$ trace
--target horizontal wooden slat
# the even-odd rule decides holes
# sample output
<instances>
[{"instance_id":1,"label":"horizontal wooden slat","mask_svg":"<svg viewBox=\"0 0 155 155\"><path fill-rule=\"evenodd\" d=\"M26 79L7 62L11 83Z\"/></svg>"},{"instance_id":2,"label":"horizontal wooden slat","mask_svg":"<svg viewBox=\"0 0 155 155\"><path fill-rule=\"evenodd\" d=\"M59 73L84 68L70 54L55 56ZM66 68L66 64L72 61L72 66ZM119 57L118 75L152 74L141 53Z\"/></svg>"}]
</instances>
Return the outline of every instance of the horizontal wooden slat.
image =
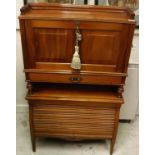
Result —
<instances>
[{"instance_id":1,"label":"horizontal wooden slat","mask_svg":"<svg viewBox=\"0 0 155 155\"><path fill-rule=\"evenodd\" d=\"M58 110L59 108L59 113L62 114L75 114L73 115L80 114L84 114L84 115L88 114L92 113L90 114L95 114L100 115L98 114L103 114L103 110L104 111L104 115L108 114L108 115L112 114L112 116L114 112L114 108L113 110L112 108L110 112L109 109L103 109L99 108L101 109L94 108L92 112L92 108L87 107L89 108L85 109L87 108L83 109L85 108L81 109L83 108L80 109L79 107L76 107L77 111L76 112L74 107L71 107L73 108L66 106L61 106L61 107L53 105L50 106L49 104L47 108L46 105L47 106L46 104L44 107L39 108L35 107L34 112L40 114L43 112L43 113L50 114L57 114L58 116L57 111L52 110L57 108ZM54 109L49 109L49 108L53 108ZM44 108L45 106L46 108Z\"/></svg>"},{"instance_id":2,"label":"horizontal wooden slat","mask_svg":"<svg viewBox=\"0 0 155 155\"><path fill-rule=\"evenodd\" d=\"M79 133L81 134L78 134L74 135L76 134L61 133L56 133L54 134L42 132L35 132L34 134L39 137L50 137L54 138L53 137L57 138L61 138L62 140L62 138L67 140L76 141L89 139L93 139L94 141L94 139L101 140L106 139L104 138L111 139L112 137L112 135L110 134L101 134L103 135L99 134L100 135L95 134L91 134L87 133L83 134Z\"/></svg>"},{"instance_id":3,"label":"horizontal wooden slat","mask_svg":"<svg viewBox=\"0 0 155 155\"><path fill-rule=\"evenodd\" d=\"M61 63L45 62L36 62L36 69L44 69L48 70L57 71L59 70L60 72L60 70L69 71L75 72L75 70L72 70L70 64L71 63ZM111 72L115 72L116 70L116 65L109 65L93 64L81 64L81 69L82 67L81 71L100 72L106 72L110 71Z\"/></svg>"},{"instance_id":4,"label":"horizontal wooden slat","mask_svg":"<svg viewBox=\"0 0 155 155\"><path fill-rule=\"evenodd\" d=\"M83 71L67 70L63 70L62 66L60 71L60 68L59 70L55 70L51 69L53 70L47 69L24 69L24 72L27 73L31 73L46 74L61 74L72 75L76 74L77 75L93 75L97 76L98 75L102 76L106 76L110 77L108 76L121 77L126 77L127 75L126 73L116 72L111 72L95 71L87 71L89 70ZM65 67L64 65L63 67Z\"/></svg>"},{"instance_id":5,"label":"horizontal wooden slat","mask_svg":"<svg viewBox=\"0 0 155 155\"><path fill-rule=\"evenodd\" d=\"M43 113L44 109L45 109L47 113L50 109L51 104L52 106L56 108L68 105L65 107L69 110L72 106L76 105L77 109L79 107L79 110L83 110L80 107L83 106L83 108L85 105L88 110L90 109L87 107L92 107L96 109L98 106L98 111L99 113L99 109L104 107L105 109L105 114L106 112L106 107L111 106L111 110L112 109L114 109L112 107L119 107L123 103L123 99L118 97L117 88L116 86L107 86L83 85L79 85L69 84L71 85L64 84L60 84L38 83L34 83L34 89L32 89L32 93L27 95L25 98L29 100L29 104L34 104L40 113Z\"/></svg>"},{"instance_id":6,"label":"horizontal wooden slat","mask_svg":"<svg viewBox=\"0 0 155 155\"><path fill-rule=\"evenodd\" d=\"M93 120L94 117L94 119L98 118L100 120L108 120L106 119L110 120L113 120L114 118L114 116L110 115L111 116L107 115L104 114L105 117L106 115L106 118L101 118L103 117L99 118L99 114L98 116L95 116L93 113L85 115L77 114L60 114L59 116L54 114L54 113L50 115L44 114L40 115L36 115L35 113L35 120L49 119L53 118L53 114L54 116L54 118L65 119L67 118L74 119L74 117L83 117L83 119L89 119ZM93 115L93 118L89 116L92 115Z\"/></svg>"},{"instance_id":7,"label":"horizontal wooden slat","mask_svg":"<svg viewBox=\"0 0 155 155\"><path fill-rule=\"evenodd\" d=\"M102 127L98 128L96 128L88 127L90 128L86 127L88 128L74 127L51 127L45 126L43 127L35 127L34 130L36 132L41 132L50 133L54 135L55 134L62 133L66 134L64 133L77 134L94 134L98 135L101 134L99 135L105 134L105 133L110 135L111 133L111 136L113 132L112 128L111 130L108 128L103 128L105 127L101 128Z\"/></svg>"},{"instance_id":8,"label":"horizontal wooden slat","mask_svg":"<svg viewBox=\"0 0 155 155\"><path fill-rule=\"evenodd\" d=\"M51 19L60 20L78 20L83 21L81 20L88 21L101 21L112 22L127 23L134 24L135 22L134 20L130 20L128 19L133 19L134 15L129 9L114 7L104 7L99 6L95 7L92 5L72 5L66 4L62 5L54 4L51 5L43 3L38 3L40 4L34 3L36 4L30 4L25 7L25 6L21 9L22 13L19 18L22 19L42 19L47 20Z\"/></svg>"},{"instance_id":9,"label":"horizontal wooden slat","mask_svg":"<svg viewBox=\"0 0 155 155\"><path fill-rule=\"evenodd\" d=\"M99 125L101 126L95 126L80 124L82 125L68 124L63 125L61 124L62 125L54 124L36 124L35 126L35 130L37 130L38 128L38 130L42 129L43 130L50 130L50 131L54 130L54 132L57 132L59 130L63 132L64 132L64 130L69 130L67 131L73 132L75 130L82 130L79 132L86 131L90 130L90 132L92 132L96 130L103 132L110 132L110 134L113 130L113 127L108 126L104 125L106 126ZM63 128L63 131L62 129Z\"/></svg>"},{"instance_id":10,"label":"horizontal wooden slat","mask_svg":"<svg viewBox=\"0 0 155 155\"><path fill-rule=\"evenodd\" d=\"M68 130L65 130L62 132L57 131L57 129L53 131L49 130L41 130L35 131L36 134L40 134L41 136L41 134L45 136L45 135L49 135L51 137L57 137L57 135L61 135L60 138L64 138L62 137L67 138L67 137L76 138L80 138L82 137L86 139L92 138L90 139L101 139L109 137L109 138L111 137L112 139L112 133L110 132L108 133L103 131L101 132L97 131L99 130L92 131L94 132L89 132L89 129L84 132L81 129L81 132L68 132ZM76 131L80 131L79 129Z\"/></svg>"}]
</instances>

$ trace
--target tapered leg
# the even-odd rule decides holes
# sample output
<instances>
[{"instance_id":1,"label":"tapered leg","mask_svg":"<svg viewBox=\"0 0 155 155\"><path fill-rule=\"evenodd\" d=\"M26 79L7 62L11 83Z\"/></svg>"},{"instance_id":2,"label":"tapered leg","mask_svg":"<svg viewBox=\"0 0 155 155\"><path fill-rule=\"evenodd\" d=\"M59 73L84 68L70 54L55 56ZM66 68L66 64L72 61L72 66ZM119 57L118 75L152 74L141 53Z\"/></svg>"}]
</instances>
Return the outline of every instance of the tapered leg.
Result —
<instances>
[{"instance_id":1,"label":"tapered leg","mask_svg":"<svg viewBox=\"0 0 155 155\"><path fill-rule=\"evenodd\" d=\"M111 142L110 151L110 155L112 155L114 148L116 137L112 138Z\"/></svg>"},{"instance_id":2,"label":"tapered leg","mask_svg":"<svg viewBox=\"0 0 155 155\"><path fill-rule=\"evenodd\" d=\"M113 136L111 140L110 153L110 155L112 155L113 152L116 139L117 132L118 126L119 114L120 108L117 108L115 114L115 122L114 129Z\"/></svg>"},{"instance_id":3,"label":"tapered leg","mask_svg":"<svg viewBox=\"0 0 155 155\"><path fill-rule=\"evenodd\" d=\"M33 152L36 152L36 138L33 136L31 136L32 148Z\"/></svg>"},{"instance_id":4,"label":"tapered leg","mask_svg":"<svg viewBox=\"0 0 155 155\"><path fill-rule=\"evenodd\" d=\"M33 133L33 107L30 103L29 105L29 117L30 131L31 136L32 148L33 152L37 151L36 150L36 138Z\"/></svg>"}]
</instances>

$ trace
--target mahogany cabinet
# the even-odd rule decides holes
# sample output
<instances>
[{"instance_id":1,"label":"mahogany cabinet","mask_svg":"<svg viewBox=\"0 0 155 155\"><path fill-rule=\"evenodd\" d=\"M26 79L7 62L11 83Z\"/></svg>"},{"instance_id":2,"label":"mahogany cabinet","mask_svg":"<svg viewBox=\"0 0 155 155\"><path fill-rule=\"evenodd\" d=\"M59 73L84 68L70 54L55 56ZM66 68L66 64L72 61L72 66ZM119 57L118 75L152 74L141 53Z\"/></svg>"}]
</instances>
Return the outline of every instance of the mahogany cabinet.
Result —
<instances>
[{"instance_id":1,"label":"mahogany cabinet","mask_svg":"<svg viewBox=\"0 0 155 155\"><path fill-rule=\"evenodd\" d=\"M26 77L28 92L26 98L29 104L30 124L32 143L35 152L35 139L38 137L53 137L62 138L70 140L97 139L111 139L111 154L114 145L117 132L119 111L120 107L123 102L122 94L126 76L132 41L135 24L134 15L129 9L125 8L110 7L86 6L63 4L49 4L34 3L24 6L21 10L21 14L19 18L23 51L24 66L24 70ZM78 68L73 67L71 64L77 63L78 58Z\"/></svg>"}]
</instances>

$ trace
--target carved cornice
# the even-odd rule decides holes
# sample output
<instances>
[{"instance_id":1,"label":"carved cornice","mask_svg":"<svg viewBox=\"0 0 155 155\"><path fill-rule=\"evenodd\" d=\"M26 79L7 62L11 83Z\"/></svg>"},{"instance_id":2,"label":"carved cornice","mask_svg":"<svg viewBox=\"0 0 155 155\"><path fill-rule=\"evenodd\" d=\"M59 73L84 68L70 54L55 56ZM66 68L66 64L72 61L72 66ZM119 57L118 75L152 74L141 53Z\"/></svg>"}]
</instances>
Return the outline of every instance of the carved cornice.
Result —
<instances>
[{"instance_id":1,"label":"carved cornice","mask_svg":"<svg viewBox=\"0 0 155 155\"><path fill-rule=\"evenodd\" d=\"M29 11L30 9L31 11L31 5L29 4L27 4L23 6L20 10L22 15Z\"/></svg>"}]
</instances>

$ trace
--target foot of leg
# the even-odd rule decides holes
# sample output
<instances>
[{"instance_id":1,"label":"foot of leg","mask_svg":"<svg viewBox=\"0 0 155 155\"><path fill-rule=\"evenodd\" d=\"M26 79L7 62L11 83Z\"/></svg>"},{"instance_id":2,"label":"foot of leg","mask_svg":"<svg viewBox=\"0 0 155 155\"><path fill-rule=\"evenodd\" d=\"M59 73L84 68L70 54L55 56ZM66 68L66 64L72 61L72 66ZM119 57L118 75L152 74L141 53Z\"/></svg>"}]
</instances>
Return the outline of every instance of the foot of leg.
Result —
<instances>
[{"instance_id":1,"label":"foot of leg","mask_svg":"<svg viewBox=\"0 0 155 155\"><path fill-rule=\"evenodd\" d=\"M112 139L111 142L110 151L110 155L112 155L114 148L115 143L115 139Z\"/></svg>"},{"instance_id":2,"label":"foot of leg","mask_svg":"<svg viewBox=\"0 0 155 155\"><path fill-rule=\"evenodd\" d=\"M32 146L33 153L34 152L36 152L36 139L35 138L31 136Z\"/></svg>"}]
</instances>

